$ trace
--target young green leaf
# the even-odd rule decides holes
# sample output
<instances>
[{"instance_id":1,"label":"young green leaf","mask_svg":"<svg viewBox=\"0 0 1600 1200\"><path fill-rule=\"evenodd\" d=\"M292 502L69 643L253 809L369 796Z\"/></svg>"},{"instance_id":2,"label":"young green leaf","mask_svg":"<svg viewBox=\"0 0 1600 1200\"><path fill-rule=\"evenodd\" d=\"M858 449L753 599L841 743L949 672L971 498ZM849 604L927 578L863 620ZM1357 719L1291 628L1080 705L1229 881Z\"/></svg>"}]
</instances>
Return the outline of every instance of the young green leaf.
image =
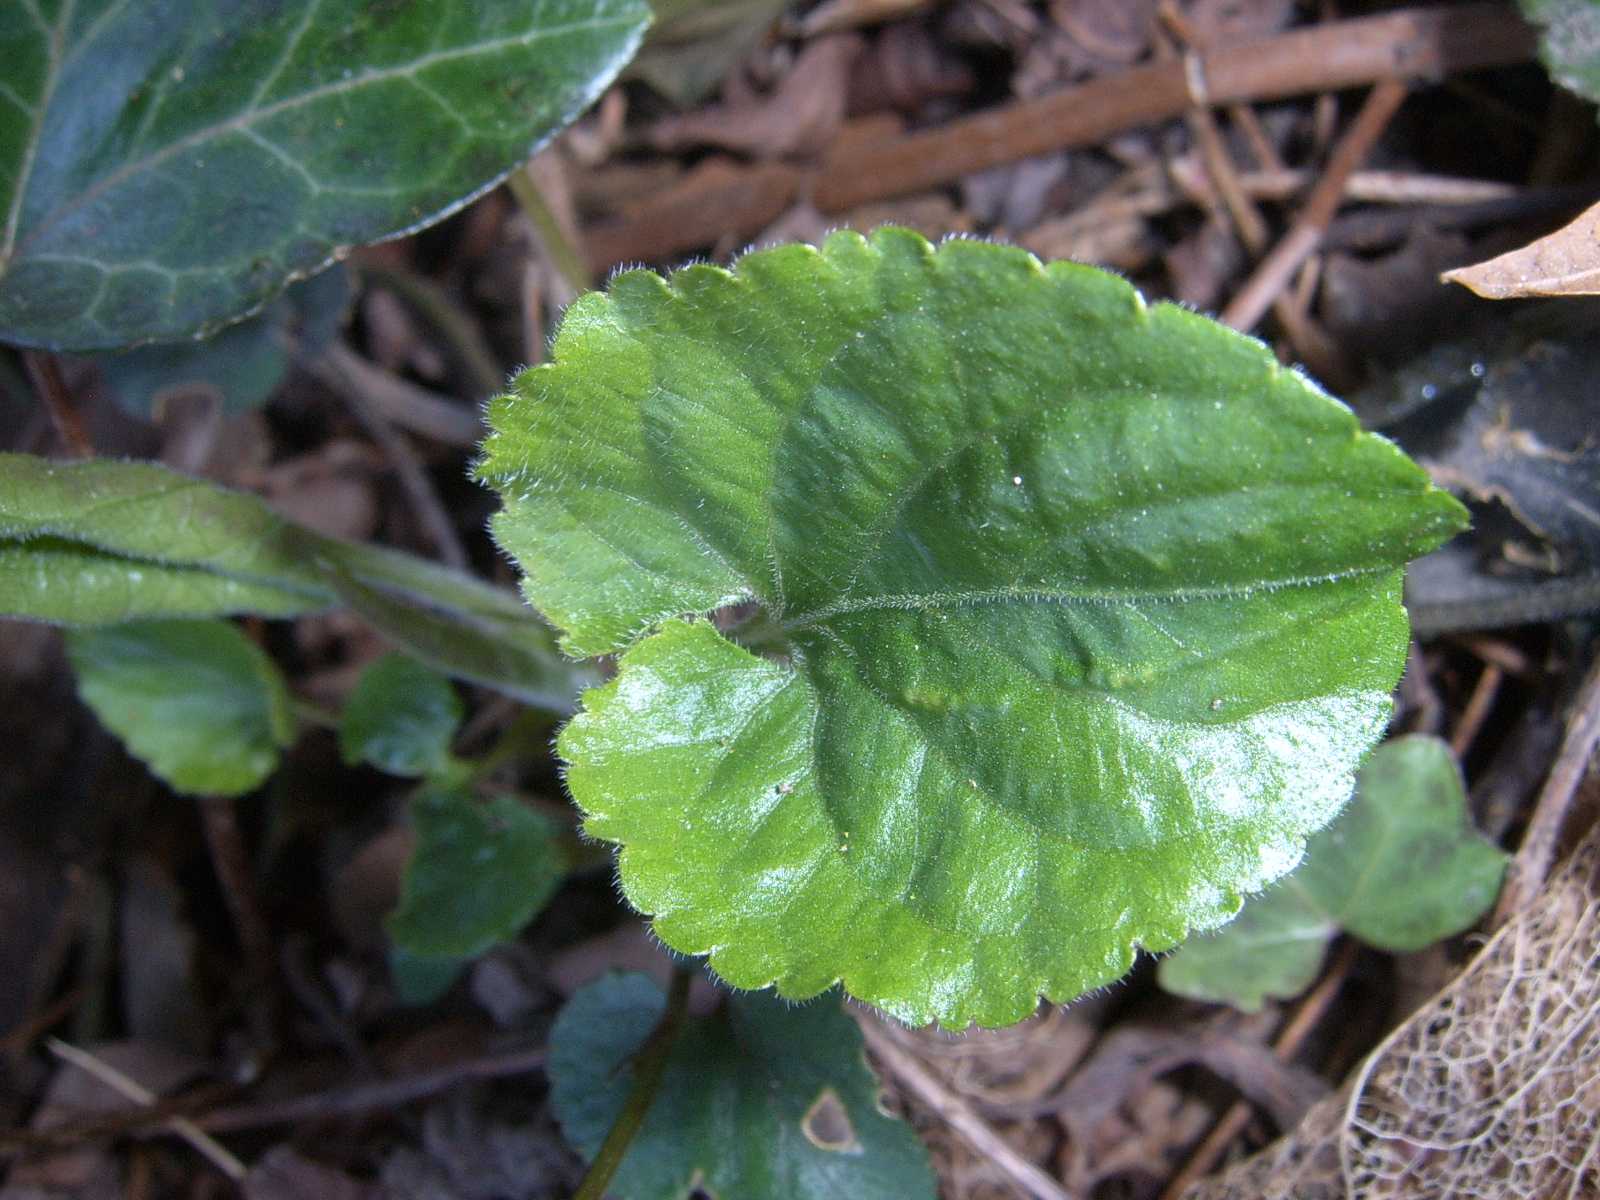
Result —
<instances>
[{"instance_id":1,"label":"young green leaf","mask_svg":"<svg viewBox=\"0 0 1600 1200\"><path fill-rule=\"evenodd\" d=\"M846 1196L863 1200L905 1200L936 1195L926 1152L908 1126L879 1112L876 1080L864 1062L861 1033L833 996L796 1008L763 994L730 995L716 1015L689 1019L673 1049L658 1094L607 1192L624 1200L675 1200L698 1188L712 1195L750 1200L817 1200ZM552 1106L569 1141L587 1157L593 1158L627 1096L632 1080L631 1060L662 1016L666 999L653 981L640 973L607 976L575 993L552 1028L549 1067Z\"/></svg>"},{"instance_id":2,"label":"young green leaf","mask_svg":"<svg viewBox=\"0 0 1600 1200\"><path fill-rule=\"evenodd\" d=\"M1338 931L1338 925L1300 888L1293 874L1247 902L1238 917L1218 931L1196 935L1158 964L1160 986L1172 993L1212 1003L1224 1003L1245 1012L1257 1012L1266 998L1289 998L1301 994L1316 977L1330 941ZM1316 852L1316 837L1308 843L1308 855Z\"/></svg>"},{"instance_id":3,"label":"young green leaf","mask_svg":"<svg viewBox=\"0 0 1600 1200\"><path fill-rule=\"evenodd\" d=\"M1321 835L1294 878L1342 928L1371 945L1395 952L1415 951L1469 927L1495 902L1508 857L1472 826L1460 770L1447 744L1435 737L1412 734L1380 745L1359 772L1357 800L1346 815Z\"/></svg>"},{"instance_id":4,"label":"young green leaf","mask_svg":"<svg viewBox=\"0 0 1600 1200\"><path fill-rule=\"evenodd\" d=\"M494 533L525 570L524 590L576 655L624 651L617 680L591 693L559 743L591 835L621 843L621 886L672 948L704 955L729 982L806 998L834 984L909 1021L1005 1023L1120 976L1139 944L1157 950L1231 917L1241 896L1283 873L1347 798L1356 764L1384 727L1407 641L1400 568L1462 526L1464 511L1389 442L1361 432L1350 412L1252 341L1174 306L1147 307L1122 280L1076 263L1041 264L1016 248L887 231L750 254L736 268L624 274L568 312L551 364L524 373L494 407L480 475L503 493ZM679 615L757 599L788 634L789 661L764 661Z\"/></svg>"},{"instance_id":5,"label":"young green leaf","mask_svg":"<svg viewBox=\"0 0 1600 1200\"><path fill-rule=\"evenodd\" d=\"M331 606L336 600L295 528L253 496L229 491L153 464L108 461L56 462L26 454L0 454L0 609L9 615L74 624L108 624L147 617L217 615L255 610L266 616L287 616Z\"/></svg>"},{"instance_id":6,"label":"young green leaf","mask_svg":"<svg viewBox=\"0 0 1600 1200\"><path fill-rule=\"evenodd\" d=\"M1315 977L1328 941L1341 929L1378 948L1400 952L1416 950L1470 927L1495 900L1507 857L1470 825L1460 772L1446 743L1421 735L1397 738L1376 749L1359 774L1355 801L1335 823L1309 840L1303 865L1295 873L1247 905L1238 919L1215 933L1194 938L1159 965L1158 980L1169 991L1254 1012L1268 996L1286 998L1299 994Z\"/></svg>"},{"instance_id":7,"label":"young green leaf","mask_svg":"<svg viewBox=\"0 0 1600 1200\"><path fill-rule=\"evenodd\" d=\"M279 671L265 653L234 626L219 620L134 622L101 629L69 631L66 648L78 677L80 695L106 727L175 790L195 796L243 794L257 787L277 766L282 748L291 742L294 729L287 690Z\"/></svg>"},{"instance_id":8,"label":"young green leaf","mask_svg":"<svg viewBox=\"0 0 1600 1200\"><path fill-rule=\"evenodd\" d=\"M552 633L513 594L407 554L329 539L281 518L255 496L230 491L151 464L104 461L58 463L28 455L0 454L0 614L71 624L106 624L152 617L202 616L249 612L282 618L346 603L402 648L445 672L496 688L528 703L559 712L570 711L578 690L598 678L593 670L564 662L555 651Z\"/></svg>"},{"instance_id":9,"label":"young green leaf","mask_svg":"<svg viewBox=\"0 0 1600 1200\"><path fill-rule=\"evenodd\" d=\"M496 181L585 108L630 58L650 17L645 0L505 0L490 4L400 0L375 7L360 0L283 4L256 1L46 4L21 0L0 5L0 46L6 47L6 87L0 91L0 338L57 349L105 349L207 331L249 313L291 281L323 268L353 245L414 230L446 216Z\"/></svg>"},{"instance_id":10,"label":"young green leaf","mask_svg":"<svg viewBox=\"0 0 1600 1200\"><path fill-rule=\"evenodd\" d=\"M367 667L346 703L341 716L339 736L342 757L348 766L364 761L384 771L401 776L433 776L445 772L450 764L450 745L463 714L460 700L447 679L424 665L404 655L390 653Z\"/></svg>"},{"instance_id":11,"label":"young green leaf","mask_svg":"<svg viewBox=\"0 0 1600 1200\"><path fill-rule=\"evenodd\" d=\"M565 874L566 862L550 820L511 797L495 797L480 803L469 795L448 788L424 786L411 800L410 811L418 842L405 872L400 904L386 925L397 947L420 959L471 958L514 936L544 907Z\"/></svg>"}]
</instances>

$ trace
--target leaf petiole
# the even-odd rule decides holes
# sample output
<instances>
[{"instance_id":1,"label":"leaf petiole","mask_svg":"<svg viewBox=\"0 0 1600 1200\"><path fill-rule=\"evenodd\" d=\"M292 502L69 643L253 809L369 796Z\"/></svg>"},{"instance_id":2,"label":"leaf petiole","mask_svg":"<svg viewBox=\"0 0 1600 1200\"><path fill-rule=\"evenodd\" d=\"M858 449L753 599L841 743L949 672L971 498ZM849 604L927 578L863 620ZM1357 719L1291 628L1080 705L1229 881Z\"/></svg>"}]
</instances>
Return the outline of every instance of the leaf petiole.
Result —
<instances>
[{"instance_id":1,"label":"leaf petiole","mask_svg":"<svg viewBox=\"0 0 1600 1200\"><path fill-rule=\"evenodd\" d=\"M687 967L674 964L667 1003L660 1020L640 1049L634 1061L634 1080L624 1103L574 1196L574 1200L603 1200L606 1188L623 1160L634 1137L642 1125L655 1099L671 1053L686 1015L691 977Z\"/></svg>"}]
</instances>

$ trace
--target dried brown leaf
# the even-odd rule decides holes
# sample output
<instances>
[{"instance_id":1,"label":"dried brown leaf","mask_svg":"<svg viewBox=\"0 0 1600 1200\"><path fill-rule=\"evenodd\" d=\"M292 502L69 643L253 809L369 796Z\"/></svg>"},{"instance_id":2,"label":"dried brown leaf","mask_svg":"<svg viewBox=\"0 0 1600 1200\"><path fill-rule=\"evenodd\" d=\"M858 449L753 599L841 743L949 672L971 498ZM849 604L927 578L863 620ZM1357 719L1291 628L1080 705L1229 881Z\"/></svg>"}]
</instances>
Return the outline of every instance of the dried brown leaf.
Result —
<instances>
[{"instance_id":1,"label":"dried brown leaf","mask_svg":"<svg viewBox=\"0 0 1600 1200\"><path fill-rule=\"evenodd\" d=\"M1520 248L1478 264L1445 272L1441 280L1461 284L1486 299L1501 299L1549 296L1600 295L1600 204L1595 204L1563 228Z\"/></svg>"},{"instance_id":2,"label":"dried brown leaf","mask_svg":"<svg viewBox=\"0 0 1600 1200\"><path fill-rule=\"evenodd\" d=\"M662 119L650 131L650 142L656 150L670 152L706 144L766 158L814 154L831 143L844 118L850 68L866 44L858 34L840 34L818 39L807 46L775 92L764 100L742 106L713 106Z\"/></svg>"},{"instance_id":3,"label":"dried brown leaf","mask_svg":"<svg viewBox=\"0 0 1600 1200\"><path fill-rule=\"evenodd\" d=\"M1600 890L1600 831L1597 824L1538 899L1502 928L1458 979L1406 1021L1368 1058L1345 1091L1318 1104L1291 1136L1185 1193L1185 1200L1344 1197L1576 1197L1600 1195L1600 1070Z\"/></svg>"}]
</instances>

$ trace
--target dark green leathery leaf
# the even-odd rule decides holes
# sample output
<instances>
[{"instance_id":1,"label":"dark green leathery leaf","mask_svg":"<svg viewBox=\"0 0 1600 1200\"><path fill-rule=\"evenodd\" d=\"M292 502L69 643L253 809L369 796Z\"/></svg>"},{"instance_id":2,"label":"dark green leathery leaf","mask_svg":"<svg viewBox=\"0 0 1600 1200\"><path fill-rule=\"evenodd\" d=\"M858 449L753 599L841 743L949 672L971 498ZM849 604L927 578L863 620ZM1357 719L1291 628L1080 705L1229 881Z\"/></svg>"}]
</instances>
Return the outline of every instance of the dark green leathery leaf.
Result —
<instances>
[{"instance_id":1,"label":"dark green leathery leaf","mask_svg":"<svg viewBox=\"0 0 1600 1200\"><path fill-rule=\"evenodd\" d=\"M1140 945L1159 950L1231 916L1243 895L1282 875L1348 796L1355 767L1383 730L1406 647L1401 567L1463 526L1464 512L1388 441L1361 432L1350 412L1252 341L1174 306L1147 307L1126 283L1087 266L1040 263L1016 248L888 231L750 254L734 268L623 274L570 309L549 365L525 372L494 406L480 473L505 499L494 533L525 570L524 589L577 655L622 651L618 678L591 693L559 742L589 833L621 844L620 883L671 947L705 955L730 983L808 997L834 984L909 1021L1004 1023L1119 977ZM681 615L756 599L788 633L788 660L763 661Z\"/></svg>"},{"instance_id":2,"label":"dark green leathery leaf","mask_svg":"<svg viewBox=\"0 0 1600 1200\"><path fill-rule=\"evenodd\" d=\"M729 996L717 1013L687 1020L672 1051L656 1097L606 1193L622 1200L676 1200L698 1189L725 1200L919 1200L936 1194L925 1150L907 1125L878 1111L878 1082L864 1063L862 1035L833 994L797 1008L764 993ZM663 1014L666 997L648 976L631 973L605 977L575 992L550 1033L551 1104L570 1143L593 1158L634 1082L631 1062Z\"/></svg>"},{"instance_id":3,"label":"dark green leathery leaf","mask_svg":"<svg viewBox=\"0 0 1600 1200\"><path fill-rule=\"evenodd\" d=\"M212 330L257 308L292 280L321 269L353 246L425 226L455 210L503 176L592 102L630 58L650 17L644 0L518 0L465 4L444 0L330 0L286 4L276 0L9 0L0 6L0 288L0 338L56 349L102 349Z\"/></svg>"}]
</instances>

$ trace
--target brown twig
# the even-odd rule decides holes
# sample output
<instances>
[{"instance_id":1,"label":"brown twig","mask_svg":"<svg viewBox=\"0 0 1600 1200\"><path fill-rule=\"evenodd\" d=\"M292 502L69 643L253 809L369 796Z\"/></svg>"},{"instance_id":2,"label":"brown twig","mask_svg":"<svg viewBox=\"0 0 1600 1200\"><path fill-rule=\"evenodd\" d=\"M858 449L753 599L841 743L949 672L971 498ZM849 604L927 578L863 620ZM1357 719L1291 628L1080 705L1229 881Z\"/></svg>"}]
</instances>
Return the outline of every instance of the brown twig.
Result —
<instances>
[{"instance_id":1,"label":"brown twig","mask_svg":"<svg viewBox=\"0 0 1600 1200\"><path fill-rule=\"evenodd\" d=\"M859 1021L871 1053L894 1078L961 1136L983 1157L994 1164L1016 1187L1036 1200L1072 1200L1071 1194L1056 1180L1022 1156L960 1098L939 1081L916 1059L896 1045L869 1016Z\"/></svg>"},{"instance_id":2,"label":"brown twig","mask_svg":"<svg viewBox=\"0 0 1600 1200\"><path fill-rule=\"evenodd\" d=\"M1528 655L1518 647L1501 639L1485 636L1467 636L1454 639L1485 663L1497 666L1504 674L1517 678L1524 678L1534 673L1535 668Z\"/></svg>"},{"instance_id":3,"label":"brown twig","mask_svg":"<svg viewBox=\"0 0 1600 1200\"><path fill-rule=\"evenodd\" d=\"M236 803L232 797L208 796L200 799L198 805L204 834L213 868L238 937L252 989L269 989L269 994L276 992L278 983L270 929L261 905L248 853L237 820Z\"/></svg>"},{"instance_id":4,"label":"brown twig","mask_svg":"<svg viewBox=\"0 0 1600 1200\"><path fill-rule=\"evenodd\" d=\"M1450 741L1451 749L1458 760L1466 754L1477 737L1498 693L1504 674L1500 667L1490 661L1480 674Z\"/></svg>"},{"instance_id":5,"label":"brown twig","mask_svg":"<svg viewBox=\"0 0 1600 1200\"><path fill-rule=\"evenodd\" d=\"M49 1048L57 1057L90 1075L125 1098L143 1106L156 1105L158 1097L124 1074L86 1051L51 1037L48 1042ZM179 1117L165 1121L165 1127L188 1144L231 1180L241 1183L249 1171L239 1159L187 1119Z\"/></svg>"},{"instance_id":6,"label":"brown twig","mask_svg":"<svg viewBox=\"0 0 1600 1200\"><path fill-rule=\"evenodd\" d=\"M57 436L69 454L79 458L93 458L94 453L81 410L66 383L57 358L46 352L30 350L23 352L22 358L32 386L49 415Z\"/></svg>"},{"instance_id":7,"label":"brown twig","mask_svg":"<svg viewBox=\"0 0 1600 1200\"><path fill-rule=\"evenodd\" d=\"M858 139L841 136L815 172L773 162L740 169L721 163L716 180L696 171L695 189L676 188L619 219L586 229L593 268L597 271L627 260L660 260L731 237L749 238L777 218L811 182L814 207L828 214L949 184L969 174L1057 150L1095 144L1119 132L1180 117L1194 102L1183 62L1174 61L1133 68L1037 99L1018 102L915 133ZM1263 39L1221 47L1197 59L1211 104L1277 99L1401 78L1438 78L1453 72L1528 60L1534 49L1533 34L1507 6L1482 3L1403 10L1374 17L1328 22Z\"/></svg>"},{"instance_id":8,"label":"brown twig","mask_svg":"<svg viewBox=\"0 0 1600 1200\"><path fill-rule=\"evenodd\" d=\"M1543 787L1517 853L1508 868L1505 881L1488 928L1496 930L1537 894L1554 862L1563 825L1575 793L1600 739L1600 660L1592 665L1574 701L1563 743Z\"/></svg>"},{"instance_id":9,"label":"brown twig","mask_svg":"<svg viewBox=\"0 0 1600 1200\"><path fill-rule=\"evenodd\" d=\"M205 1131L220 1133L327 1120L398 1107L431 1097L467 1082L521 1075L542 1068L547 1052L541 1047L516 1049L470 1059L428 1071L402 1077L366 1083L281 1100L237 1105L194 1117L194 1124Z\"/></svg>"},{"instance_id":10,"label":"brown twig","mask_svg":"<svg viewBox=\"0 0 1600 1200\"><path fill-rule=\"evenodd\" d=\"M39 1011L32 1014L0 1035L0 1056L12 1057L27 1049L37 1037L51 1028L73 1012L86 996L86 989L79 985Z\"/></svg>"},{"instance_id":11,"label":"brown twig","mask_svg":"<svg viewBox=\"0 0 1600 1200\"><path fill-rule=\"evenodd\" d=\"M318 357L302 360L307 371L344 398L358 392L387 420L411 432L454 447L473 447L482 439L484 428L478 411L393 374L361 357L340 341L328 345Z\"/></svg>"},{"instance_id":12,"label":"brown twig","mask_svg":"<svg viewBox=\"0 0 1600 1200\"><path fill-rule=\"evenodd\" d=\"M1274 1039L1273 1052L1279 1059L1286 1060L1293 1056L1327 1013L1354 964L1358 949L1356 944L1347 940L1320 982L1299 1003ZM1160 1200L1177 1200L1196 1180L1209 1173L1228 1147L1245 1129L1253 1114L1253 1107L1243 1100L1233 1103L1209 1134L1198 1146L1161 1193Z\"/></svg>"},{"instance_id":13,"label":"brown twig","mask_svg":"<svg viewBox=\"0 0 1600 1200\"><path fill-rule=\"evenodd\" d=\"M1222 200L1222 206L1251 259L1259 260L1269 247L1268 224L1245 187L1210 108L1199 95L1185 119L1213 188ZM1281 294L1273 298L1272 310L1300 361L1329 386L1342 390L1353 376L1327 337L1309 317L1309 297ZM1187 47L1187 74L1191 80L1204 80L1203 70L1195 56L1206 49L1206 44L1169 0L1161 6L1161 16ZM1303 273L1304 279L1315 273Z\"/></svg>"},{"instance_id":14,"label":"brown twig","mask_svg":"<svg viewBox=\"0 0 1600 1200\"><path fill-rule=\"evenodd\" d=\"M1287 233L1259 265L1220 316L1222 322L1244 331L1254 328L1293 275L1318 246L1343 197L1348 178L1372 148L1407 95L1405 83L1388 78L1375 85L1352 124L1331 153L1324 173Z\"/></svg>"},{"instance_id":15,"label":"brown twig","mask_svg":"<svg viewBox=\"0 0 1600 1200\"><path fill-rule=\"evenodd\" d=\"M361 390L352 389L346 392L346 400L353 413L375 441L394 470L417 518L440 559L452 567L463 569L470 563L464 546L438 495L411 446Z\"/></svg>"}]
</instances>

